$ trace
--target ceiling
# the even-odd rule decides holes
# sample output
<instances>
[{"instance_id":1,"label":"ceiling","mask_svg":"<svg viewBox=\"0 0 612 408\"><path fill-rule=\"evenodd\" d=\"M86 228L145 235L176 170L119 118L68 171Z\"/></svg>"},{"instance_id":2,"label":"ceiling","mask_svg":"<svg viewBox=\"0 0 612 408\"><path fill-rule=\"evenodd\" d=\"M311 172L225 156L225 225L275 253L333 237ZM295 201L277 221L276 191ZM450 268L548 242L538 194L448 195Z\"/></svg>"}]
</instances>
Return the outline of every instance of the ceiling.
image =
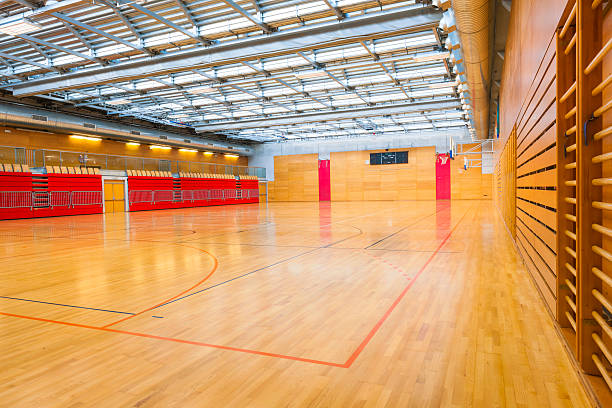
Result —
<instances>
[{"instance_id":1,"label":"ceiling","mask_svg":"<svg viewBox=\"0 0 612 408\"><path fill-rule=\"evenodd\" d=\"M48 1L45 5L35 0L0 0L0 56L0 88L10 91L16 96L37 96L78 108L99 110L114 118L132 118L222 135L236 141L263 142L326 137L398 135L452 128L466 130L469 106L462 104L456 70L445 44L447 34L438 27L443 11L425 2L386 0L292 0L167 0L155 1L121 0L80 0Z\"/></svg>"}]
</instances>

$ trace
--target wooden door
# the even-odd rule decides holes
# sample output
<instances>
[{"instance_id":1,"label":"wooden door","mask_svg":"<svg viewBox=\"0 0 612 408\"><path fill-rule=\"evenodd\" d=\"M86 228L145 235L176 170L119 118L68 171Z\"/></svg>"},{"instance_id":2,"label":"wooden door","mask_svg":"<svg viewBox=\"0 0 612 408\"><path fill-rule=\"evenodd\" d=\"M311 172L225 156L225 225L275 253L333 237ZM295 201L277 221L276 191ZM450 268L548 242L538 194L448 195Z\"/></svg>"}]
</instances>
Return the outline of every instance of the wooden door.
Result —
<instances>
[{"instance_id":1,"label":"wooden door","mask_svg":"<svg viewBox=\"0 0 612 408\"><path fill-rule=\"evenodd\" d=\"M125 210L124 182L121 180L105 180L104 185L104 189L105 211L107 213L120 212L124 212Z\"/></svg>"}]
</instances>

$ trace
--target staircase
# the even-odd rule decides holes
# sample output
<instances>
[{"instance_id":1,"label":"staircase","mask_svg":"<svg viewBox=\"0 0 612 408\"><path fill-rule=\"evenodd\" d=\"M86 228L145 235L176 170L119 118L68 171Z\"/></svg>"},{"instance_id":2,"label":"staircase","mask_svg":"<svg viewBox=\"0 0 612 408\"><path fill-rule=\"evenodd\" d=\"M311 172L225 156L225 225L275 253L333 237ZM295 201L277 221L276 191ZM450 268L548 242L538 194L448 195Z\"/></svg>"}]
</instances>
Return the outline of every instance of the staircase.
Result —
<instances>
[{"instance_id":1,"label":"staircase","mask_svg":"<svg viewBox=\"0 0 612 408\"><path fill-rule=\"evenodd\" d=\"M33 209L44 208L50 208L50 194L48 188L48 177L43 174L39 175L37 174L32 176L33 194Z\"/></svg>"},{"instance_id":2,"label":"staircase","mask_svg":"<svg viewBox=\"0 0 612 408\"><path fill-rule=\"evenodd\" d=\"M241 180L239 176L235 176L236 184L235 182L236 194L236 199L242 199L242 192Z\"/></svg>"},{"instance_id":3,"label":"staircase","mask_svg":"<svg viewBox=\"0 0 612 408\"><path fill-rule=\"evenodd\" d=\"M182 201L182 194L181 179L179 178L174 178L173 181L173 201L175 202Z\"/></svg>"}]
</instances>

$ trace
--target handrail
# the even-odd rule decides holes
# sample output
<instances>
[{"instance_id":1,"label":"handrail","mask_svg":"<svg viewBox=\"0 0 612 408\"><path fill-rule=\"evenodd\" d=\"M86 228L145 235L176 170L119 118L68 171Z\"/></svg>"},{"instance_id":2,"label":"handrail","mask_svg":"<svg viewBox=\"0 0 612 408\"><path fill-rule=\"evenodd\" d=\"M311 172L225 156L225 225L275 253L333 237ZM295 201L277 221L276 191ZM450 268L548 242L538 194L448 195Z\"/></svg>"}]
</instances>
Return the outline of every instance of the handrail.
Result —
<instances>
[{"instance_id":1,"label":"handrail","mask_svg":"<svg viewBox=\"0 0 612 408\"><path fill-rule=\"evenodd\" d=\"M11 157L7 159L11 162L28 165L32 167L61 166L74 166L85 165L110 170L150 170L178 172L195 172L221 174L244 175L256 176L260 179L266 179L266 168L260 167L222 164L215 163L160 159L137 156L129 156L87 152L46 149L33 149L15 146L0 145L0 160L2 156L2 149L12 149Z\"/></svg>"}]
</instances>

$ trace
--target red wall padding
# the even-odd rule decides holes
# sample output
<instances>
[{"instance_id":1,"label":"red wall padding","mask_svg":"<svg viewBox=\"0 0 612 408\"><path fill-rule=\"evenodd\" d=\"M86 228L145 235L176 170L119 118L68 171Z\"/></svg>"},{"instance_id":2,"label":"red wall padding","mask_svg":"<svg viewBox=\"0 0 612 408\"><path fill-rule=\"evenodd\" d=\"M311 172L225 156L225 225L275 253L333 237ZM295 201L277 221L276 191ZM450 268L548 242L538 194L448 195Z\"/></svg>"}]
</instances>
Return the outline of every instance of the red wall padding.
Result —
<instances>
[{"instance_id":1,"label":"red wall padding","mask_svg":"<svg viewBox=\"0 0 612 408\"><path fill-rule=\"evenodd\" d=\"M247 198L222 198L221 193L217 193L212 199L201 194L203 190L215 191L226 190L238 190L236 179L182 178L178 179L141 176L129 176L128 181L128 192L130 199L130 211L206 206L236 204L255 203L259 202L259 197ZM157 192L174 191L180 191L180 196L175 200L159 202L153 199L152 191ZM258 180L240 180L240 190L258 190ZM166 193L160 193L166 198ZM142 200L147 202L133 202Z\"/></svg>"},{"instance_id":2,"label":"red wall padding","mask_svg":"<svg viewBox=\"0 0 612 408\"><path fill-rule=\"evenodd\" d=\"M41 191L41 195L49 192L49 207L37 208L32 208L32 192L35 192L32 173L0 172L0 211L0 219L11 219L69 215L102 213L102 180L100 175L54 174L47 174L48 189ZM98 204L84 205L73 205L77 202L82 202L95 196ZM28 207L17 207L25 204Z\"/></svg>"},{"instance_id":3,"label":"red wall padding","mask_svg":"<svg viewBox=\"0 0 612 408\"><path fill-rule=\"evenodd\" d=\"M0 220L9 219L102 213L103 188L101 175L57 174L42 175L38 180L47 180L47 189L39 190L35 189L32 173L10 173L0 172ZM259 190L258 180L187 178L178 179L159 177L129 176L128 181L128 188L130 211L233 204L254 203L259 202L258 192L254 197L246 198L246 190ZM42 195L49 193L49 207L33 208L32 192L38 192ZM245 198L231 197L222 198L221 190L226 190L227 195L233 195L237 189L245 194ZM212 200L205 191L218 191ZM93 198L98 204L75 205L83 202L88 203ZM154 191L162 200L152 201Z\"/></svg>"}]
</instances>

